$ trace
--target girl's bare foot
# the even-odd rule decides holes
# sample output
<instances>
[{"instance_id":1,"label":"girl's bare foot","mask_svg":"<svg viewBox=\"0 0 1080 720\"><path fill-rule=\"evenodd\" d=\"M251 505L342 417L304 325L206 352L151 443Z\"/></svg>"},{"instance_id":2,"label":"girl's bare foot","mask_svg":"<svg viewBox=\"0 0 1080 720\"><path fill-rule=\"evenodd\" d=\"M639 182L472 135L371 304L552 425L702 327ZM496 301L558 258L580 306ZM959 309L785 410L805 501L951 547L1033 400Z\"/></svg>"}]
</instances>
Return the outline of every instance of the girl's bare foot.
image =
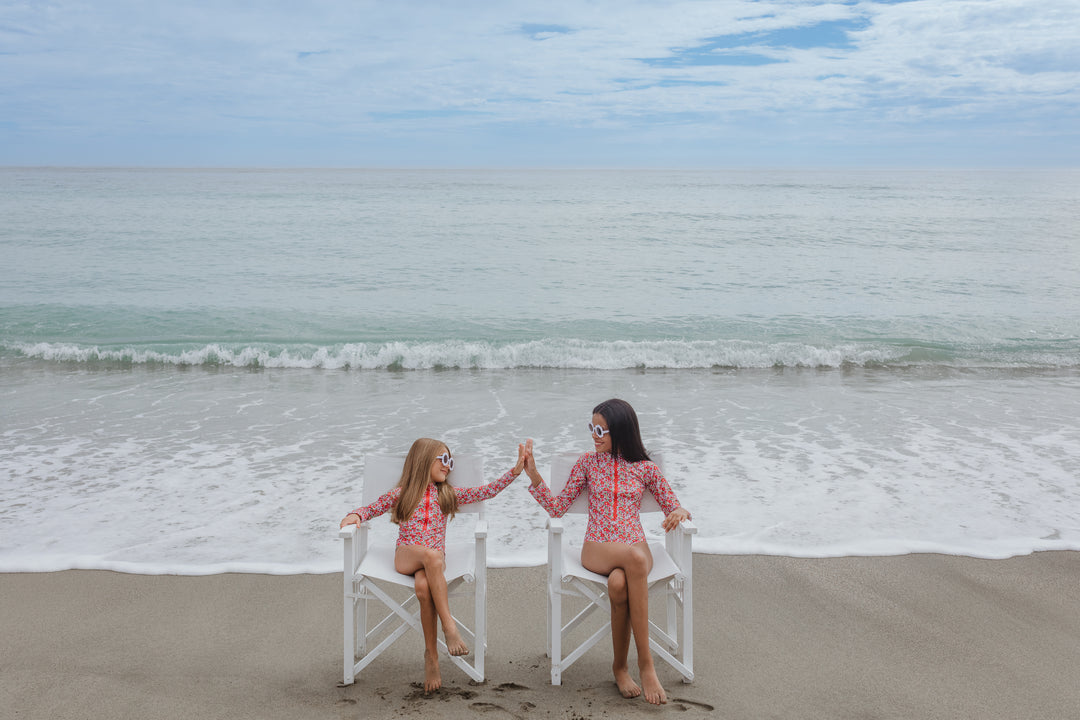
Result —
<instances>
[{"instance_id":1,"label":"girl's bare foot","mask_svg":"<svg viewBox=\"0 0 1080 720\"><path fill-rule=\"evenodd\" d=\"M452 632L448 630L444 630L445 639L448 651L451 656L464 656L469 654L469 650L456 628Z\"/></svg>"},{"instance_id":2,"label":"girl's bare foot","mask_svg":"<svg viewBox=\"0 0 1080 720\"><path fill-rule=\"evenodd\" d=\"M645 668L639 668L641 677L645 698L649 703L658 705L666 703L666 694L655 672L655 669L651 665Z\"/></svg>"},{"instance_id":3,"label":"girl's bare foot","mask_svg":"<svg viewBox=\"0 0 1080 720\"><path fill-rule=\"evenodd\" d=\"M441 675L437 653L431 653L425 652L424 658L425 662L425 679L424 686L425 692L432 692L441 689Z\"/></svg>"},{"instance_id":4,"label":"girl's bare foot","mask_svg":"<svg viewBox=\"0 0 1080 720\"><path fill-rule=\"evenodd\" d=\"M621 694L627 698L633 698L641 695L641 689L634 681L630 675L626 666L618 667L613 665L613 672L615 677L615 681Z\"/></svg>"}]
</instances>

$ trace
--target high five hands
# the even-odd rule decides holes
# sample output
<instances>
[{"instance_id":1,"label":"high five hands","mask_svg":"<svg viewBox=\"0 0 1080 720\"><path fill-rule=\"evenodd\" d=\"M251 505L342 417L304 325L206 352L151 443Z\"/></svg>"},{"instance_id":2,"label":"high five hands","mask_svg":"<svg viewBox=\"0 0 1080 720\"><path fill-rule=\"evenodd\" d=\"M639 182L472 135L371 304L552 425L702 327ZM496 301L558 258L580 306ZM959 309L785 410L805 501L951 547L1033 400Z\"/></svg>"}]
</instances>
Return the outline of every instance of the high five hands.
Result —
<instances>
[{"instance_id":1,"label":"high five hands","mask_svg":"<svg viewBox=\"0 0 1080 720\"><path fill-rule=\"evenodd\" d=\"M534 487L544 481L537 470L533 453L533 440L529 439L523 444L519 444L519 458L518 465L515 469L515 473L520 473L522 468L531 480Z\"/></svg>"},{"instance_id":2,"label":"high five hands","mask_svg":"<svg viewBox=\"0 0 1080 720\"><path fill-rule=\"evenodd\" d=\"M525 444L519 444L518 449L518 457L517 462L512 471L515 478L518 477L526 466L527 458L527 451L531 453L531 439Z\"/></svg>"}]
</instances>

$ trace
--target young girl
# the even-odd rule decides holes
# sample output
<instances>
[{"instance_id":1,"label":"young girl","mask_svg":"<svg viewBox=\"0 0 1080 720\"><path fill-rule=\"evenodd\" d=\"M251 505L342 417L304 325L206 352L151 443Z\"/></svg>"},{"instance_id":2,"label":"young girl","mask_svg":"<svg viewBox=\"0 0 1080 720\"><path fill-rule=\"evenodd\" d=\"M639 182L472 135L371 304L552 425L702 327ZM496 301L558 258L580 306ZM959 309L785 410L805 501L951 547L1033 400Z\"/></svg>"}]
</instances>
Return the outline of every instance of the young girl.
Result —
<instances>
[{"instance_id":1,"label":"young girl","mask_svg":"<svg viewBox=\"0 0 1080 720\"><path fill-rule=\"evenodd\" d=\"M413 576L416 595L420 604L425 647L425 691L430 692L442 687L437 648L437 620L441 620L447 647L451 656L467 655L469 651L450 613L447 583L445 577L445 539L447 523L456 513L458 506L492 498L508 486L522 471L525 460L525 447L519 445L517 465L496 481L479 487L455 488L447 481L455 463L447 446L436 440L421 438L414 442L406 458L401 478L397 486L369 505L349 513L341 522L340 527L360 523L389 511L393 522L400 525L395 554L395 569L400 573Z\"/></svg>"},{"instance_id":2,"label":"young girl","mask_svg":"<svg viewBox=\"0 0 1080 720\"><path fill-rule=\"evenodd\" d=\"M526 448L525 470L532 481L530 493L552 517L561 517L587 486L589 502L588 524L581 557L584 568L608 577L614 661L613 672L620 691L626 698L642 695L642 688L633 681L628 670L628 655L631 631L635 642L640 675L646 701L655 704L666 703L666 696L656 674L649 646L648 575L652 568L653 560L640 520L641 497L645 489L650 490L666 515L662 525L668 532L691 515L681 506L659 469L650 459L642 442L636 413L626 401L611 399L595 407L589 427L596 452L584 455L577 461L564 488L555 498L537 471L530 443Z\"/></svg>"}]
</instances>

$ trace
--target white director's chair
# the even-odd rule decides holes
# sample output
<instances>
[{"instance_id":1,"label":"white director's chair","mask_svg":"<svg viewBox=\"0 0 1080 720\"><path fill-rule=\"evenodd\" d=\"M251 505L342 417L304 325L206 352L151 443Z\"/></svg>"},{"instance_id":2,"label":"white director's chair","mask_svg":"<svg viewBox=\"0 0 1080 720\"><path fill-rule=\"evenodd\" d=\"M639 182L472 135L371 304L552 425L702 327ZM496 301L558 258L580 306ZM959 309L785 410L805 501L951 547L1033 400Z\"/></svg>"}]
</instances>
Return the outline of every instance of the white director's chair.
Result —
<instances>
[{"instance_id":1,"label":"white director's chair","mask_svg":"<svg viewBox=\"0 0 1080 720\"><path fill-rule=\"evenodd\" d=\"M548 524L548 654L551 659L551 683L560 686L562 673L611 631L609 600L607 596L607 577L587 570L581 563L581 546L564 542L562 518L550 518ZM691 521L685 521L666 535L664 543L649 543L654 565L648 577L651 611L654 596L666 601L666 627L661 627L650 619L650 643L651 652L677 670L687 683L693 679L692 538L697 530ZM580 454L560 454L552 459L549 488L556 497L566 484ZM563 645L570 633L597 610L607 617L604 623L577 647L565 653ZM567 623L562 623L563 597L584 598L587 606ZM568 508L567 514L588 514L587 489ZM642 513L663 512L649 491L642 498Z\"/></svg>"},{"instance_id":2,"label":"white director's chair","mask_svg":"<svg viewBox=\"0 0 1080 720\"><path fill-rule=\"evenodd\" d=\"M411 628L423 635L418 601L413 591L414 577L395 572L394 565L395 542L398 530L387 513L358 526L351 525L338 531L344 541L344 684L352 684L359 673ZM447 542L445 578L452 598L467 595L474 595L474 621L472 629L455 617L459 629L471 648L472 664L463 657L449 655L443 638L438 641L440 651L473 680L483 682L486 644L486 550L487 527L482 502L459 506L457 515L477 514L473 538L465 542ZM406 455L367 455L365 464L362 505L367 505L398 484ZM471 487L483 484L483 464L478 458L456 455L450 481L455 487ZM386 584L410 588L408 599L399 603L384 589ZM377 545L369 544L371 524L379 524L380 541ZM369 601L377 601L370 610L384 616L376 622L369 622ZM376 646L369 648L368 644L382 635L386 635Z\"/></svg>"}]
</instances>

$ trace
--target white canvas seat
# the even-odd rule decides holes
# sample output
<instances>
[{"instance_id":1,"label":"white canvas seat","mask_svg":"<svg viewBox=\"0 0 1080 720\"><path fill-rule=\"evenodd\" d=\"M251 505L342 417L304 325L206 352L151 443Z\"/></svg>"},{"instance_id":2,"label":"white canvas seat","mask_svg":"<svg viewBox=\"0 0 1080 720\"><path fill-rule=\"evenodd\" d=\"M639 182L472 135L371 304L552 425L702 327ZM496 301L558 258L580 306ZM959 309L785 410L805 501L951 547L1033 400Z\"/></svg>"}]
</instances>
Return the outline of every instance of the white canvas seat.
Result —
<instances>
[{"instance_id":1,"label":"white canvas seat","mask_svg":"<svg viewBox=\"0 0 1080 720\"><path fill-rule=\"evenodd\" d=\"M388 513L359 525L351 525L338 531L344 541L344 678L344 685L352 684L359 673L396 641L411 629L423 635L413 576L400 574L394 568L394 553L398 527L390 522ZM474 614L471 628L455 616L459 629L472 651L467 657L449 656L444 639L438 641L440 651L473 680L483 681L486 644L486 546L487 528L482 502L459 506L457 517L476 515L473 537L467 542L447 542L445 575L451 599L472 594ZM366 457L361 505L367 505L398 484L406 455L395 455L370 455ZM449 481L456 487L471 487L483 484L483 464L478 458L454 455L455 466ZM386 584L407 587L410 591L406 600L398 602L387 589ZM372 530L379 534L378 543L368 542ZM381 619L370 621L369 613L382 615ZM379 637L378 645L368 646Z\"/></svg>"},{"instance_id":2,"label":"white canvas seat","mask_svg":"<svg viewBox=\"0 0 1080 720\"><path fill-rule=\"evenodd\" d=\"M561 518L550 518L548 524L548 614L547 653L551 659L551 683L560 686L563 672L597 643L611 634L610 609L607 593L607 577L588 570L581 565L581 538L575 546L563 539L564 525ZM697 530L691 521L685 521L666 535L664 542L649 543L654 563L648 578L650 597L650 615L654 616L654 599L663 599L665 618L662 626L650 619L650 647L653 654L675 668L687 683L693 680L692 539ZM556 497L565 485L579 454L560 454L552 459L549 488ZM606 618L592 635L568 651L563 647L569 636L597 610ZM564 598L582 598L588 604L564 625L562 618ZM587 489L572 504L566 513L588 515ZM662 511L650 492L646 492L642 499L642 514Z\"/></svg>"}]
</instances>

